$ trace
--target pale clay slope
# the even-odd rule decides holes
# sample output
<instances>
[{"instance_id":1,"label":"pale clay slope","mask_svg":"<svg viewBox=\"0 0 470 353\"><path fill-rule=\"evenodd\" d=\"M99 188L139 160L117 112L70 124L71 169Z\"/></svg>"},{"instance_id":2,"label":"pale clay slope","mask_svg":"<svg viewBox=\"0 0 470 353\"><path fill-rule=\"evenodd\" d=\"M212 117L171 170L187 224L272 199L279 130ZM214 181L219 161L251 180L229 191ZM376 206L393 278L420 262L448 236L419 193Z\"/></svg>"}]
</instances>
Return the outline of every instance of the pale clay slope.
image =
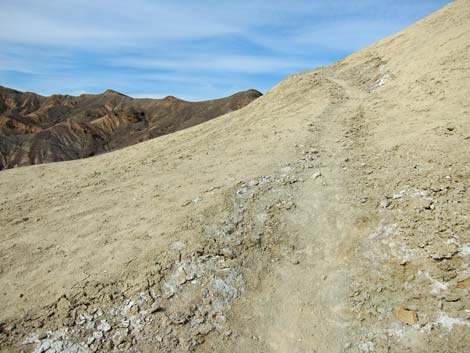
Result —
<instances>
[{"instance_id":1,"label":"pale clay slope","mask_svg":"<svg viewBox=\"0 0 470 353\"><path fill-rule=\"evenodd\" d=\"M292 76L246 108L199 126L129 148L90 159L3 171L0 175L0 267L2 351L40 350L49 344L49 351L168 351L257 352L461 352L470 344L470 308L469 289L457 284L470 277L470 190L470 1L460 0L403 32L378 43L330 67ZM134 318L124 332L111 310L144 291L148 298L133 313L118 314ZM417 313L417 324L407 326L394 313L400 304ZM94 324L86 328L79 317L86 313ZM41 336L27 345L19 344L34 333ZM155 302L166 310L150 313ZM104 320L112 325L109 331L99 324ZM97 307L105 313L101 317L92 310ZM70 331L58 335L65 323Z\"/></svg>"}]
</instances>

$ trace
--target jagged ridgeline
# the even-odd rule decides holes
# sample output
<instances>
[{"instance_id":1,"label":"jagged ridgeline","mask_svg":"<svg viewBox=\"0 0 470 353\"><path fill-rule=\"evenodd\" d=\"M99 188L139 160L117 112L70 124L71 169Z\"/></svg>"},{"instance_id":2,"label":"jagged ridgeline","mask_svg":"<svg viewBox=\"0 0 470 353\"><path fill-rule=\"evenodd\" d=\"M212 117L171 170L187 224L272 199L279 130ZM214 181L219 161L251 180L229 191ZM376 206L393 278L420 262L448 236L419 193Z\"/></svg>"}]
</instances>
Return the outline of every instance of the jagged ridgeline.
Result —
<instances>
[{"instance_id":1,"label":"jagged ridgeline","mask_svg":"<svg viewBox=\"0 0 470 353\"><path fill-rule=\"evenodd\" d=\"M244 91L225 98L200 102L189 102L170 96L163 99L135 99L112 90L97 95L85 94L79 96L57 95L46 97L31 93L25 93L6 88L0 86L0 169L83 158L118 149L193 126L244 107L260 96L260 92L253 90Z\"/></svg>"}]
</instances>

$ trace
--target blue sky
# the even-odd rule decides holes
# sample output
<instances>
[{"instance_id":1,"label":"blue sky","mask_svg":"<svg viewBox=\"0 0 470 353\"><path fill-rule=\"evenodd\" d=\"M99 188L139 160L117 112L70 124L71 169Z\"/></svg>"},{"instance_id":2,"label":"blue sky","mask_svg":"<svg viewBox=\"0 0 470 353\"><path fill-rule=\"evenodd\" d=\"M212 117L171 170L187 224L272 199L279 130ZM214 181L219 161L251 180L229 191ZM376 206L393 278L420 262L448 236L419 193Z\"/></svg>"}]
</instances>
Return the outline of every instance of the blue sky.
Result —
<instances>
[{"instance_id":1,"label":"blue sky","mask_svg":"<svg viewBox=\"0 0 470 353\"><path fill-rule=\"evenodd\" d=\"M189 100L203 100L225 96L241 90L255 88L265 92L290 74L330 64L380 39L403 29L447 4L449 0L309 0L288 1L268 0L234 1L214 0L136 0L132 1L110 0L0 0L0 85L47 95L55 93L69 94L98 93L110 88L135 97L161 97L172 95Z\"/></svg>"}]
</instances>

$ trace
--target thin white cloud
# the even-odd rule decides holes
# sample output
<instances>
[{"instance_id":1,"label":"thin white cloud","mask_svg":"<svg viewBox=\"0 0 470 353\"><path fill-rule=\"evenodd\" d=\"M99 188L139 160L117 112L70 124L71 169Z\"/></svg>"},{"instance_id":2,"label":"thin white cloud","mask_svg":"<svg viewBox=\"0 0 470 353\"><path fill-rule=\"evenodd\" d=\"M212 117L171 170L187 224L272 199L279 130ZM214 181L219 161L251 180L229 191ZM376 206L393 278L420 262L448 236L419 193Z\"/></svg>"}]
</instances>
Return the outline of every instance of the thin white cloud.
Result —
<instances>
[{"instance_id":1,"label":"thin white cloud","mask_svg":"<svg viewBox=\"0 0 470 353\"><path fill-rule=\"evenodd\" d=\"M161 2L138 1L132 2L112 1L73 1L67 0L46 2L18 0L3 4L0 14L0 40L24 43L62 45L73 47L116 46L137 46L150 40L164 41L193 38L200 38L237 33L238 28L222 21L213 21L197 13L192 13L186 8L181 8Z\"/></svg>"},{"instance_id":2,"label":"thin white cloud","mask_svg":"<svg viewBox=\"0 0 470 353\"><path fill-rule=\"evenodd\" d=\"M140 58L130 57L118 58L111 60L111 64L126 67L130 67L151 69L164 70L191 71L195 70L207 72L212 71L238 72L252 74L258 73L281 72L306 69L312 69L324 63L305 60L291 60L293 59L254 56L244 55L210 55L204 56L198 55L193 57L190 56L185 59L167 59L163 60L158 58Z\"/></svg>"},{"instance_id":3,"label":"thin white cloud","mask_svg":"<svg viewBox=\"0 0 470 353\"><path fill-rule=\"evenodd\" d=\"M416 13L418 8L431 7L433 3L443 1L430 1L418 6L415 2L400 0L394 1L386 0L379 2L375 0L350 1L340 0L327 2L318 0L280 1L254 0L248 2L211 0L199 1L178 0L180 1L146 0L125 1L121 0L47 0L16 0L3 2L0 6L0 40L18 43L61 45L73 47L136 47L154 42L197 39L231 35L240 35L248 38L264 28L294 28L307 22L323 22L323 18L330 18L333 22L339 18L348 18L355 15L361 15L361 20L369 20L381 15L390 8L396 8L397 1L405 14ZM394 23L399 19L387 17L387 22Z\"/></svg>"},{"instance_id":4,"label":"thin white cloud","mask_svg":"<svg viewBox=\"0 0 470 353\"><path fill-rule=\"evenodd\" d=\"M360 20L356 19L352 20L337 20L324 24L315 26L305 27L295 33L290 40L292 44L300 47L313 46L320 46L323 48L340 49L344 51L356 51L381 39L396 32L400 28L404 27L404 24L396 23L391 23L375 20Z\"/></svg>"},{"instance_id":5,"label":"thin white cloud","mask_svg":"<svg viewBox=\"0 0 470 353\"><path fill-rule=\"evenodd\" d=\"M26 74L30 74L34 73L29 66L25 63L21 63L11 59L10 57L6 56L0 54L0 71L14 71Z\"/></svg>"}]
</instances>

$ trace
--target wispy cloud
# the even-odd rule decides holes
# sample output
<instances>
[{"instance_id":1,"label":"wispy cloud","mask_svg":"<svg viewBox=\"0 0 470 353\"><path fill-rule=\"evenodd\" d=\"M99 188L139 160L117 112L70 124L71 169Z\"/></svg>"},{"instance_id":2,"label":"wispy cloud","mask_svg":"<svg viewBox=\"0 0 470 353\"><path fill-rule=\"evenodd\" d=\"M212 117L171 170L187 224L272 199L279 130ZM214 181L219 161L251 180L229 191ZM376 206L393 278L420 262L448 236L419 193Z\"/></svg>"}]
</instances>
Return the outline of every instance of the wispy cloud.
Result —
<instances>
[{"instance_id":1,"label":"wispy cloud","mask_svg":"<svg viewBox=\"0 0 470 353\"><path fill-rule=\"evenodd\" d=\"M288 75L298 71L328 64L403 28L444 5L450 0L364 0L356 1L336 0L327 2L318 0L280 1L254 0L249 2L205 0L198 1L184 0L167 1L159 0L96 0L17 0L0 2L0 84L45 93L99 92L109 88L120 90L127 94L150 95L169 94L197 99L206 99L232 93L236 90L252 88L266 90Z\"/></svg>"},{"instance_id":2,"label":"wispy cloud","mask_svg":"<svg viewBox=\"0 0 470 353\"><path fill-rule=\"evenodd\" d=\"M151 58L146 57L142 58L125 57L116 59L109 61L112 65L137 68L184 71L198 71L207 72L216 71L246 73L265 73L274 72L287 73L293 70L312 69L321 63L307 60L301 60L279 57L240 55L213 55L207 54L205 55L199 55L182 58L169 59Z\"/></svg>"},{"instance_id":3,"label":"wispy cloud","mask_svg":"<svg viewBox=\"0 0 470 353\"><path fill-rule=\"evenodd\" d=\"M345 20L336 20L325 24L309 26L302 29L296 32L292 39L294 45L305 47L310 46L319 46L326 49L332 50L339 49L350 52L358 50L367 46L377 41L394 32L397 27L397 23L388 23L384 21L374 20L347 19ZM407 24L403 24L399 27L405 27Z\"/></svg>"}]
</instances>

